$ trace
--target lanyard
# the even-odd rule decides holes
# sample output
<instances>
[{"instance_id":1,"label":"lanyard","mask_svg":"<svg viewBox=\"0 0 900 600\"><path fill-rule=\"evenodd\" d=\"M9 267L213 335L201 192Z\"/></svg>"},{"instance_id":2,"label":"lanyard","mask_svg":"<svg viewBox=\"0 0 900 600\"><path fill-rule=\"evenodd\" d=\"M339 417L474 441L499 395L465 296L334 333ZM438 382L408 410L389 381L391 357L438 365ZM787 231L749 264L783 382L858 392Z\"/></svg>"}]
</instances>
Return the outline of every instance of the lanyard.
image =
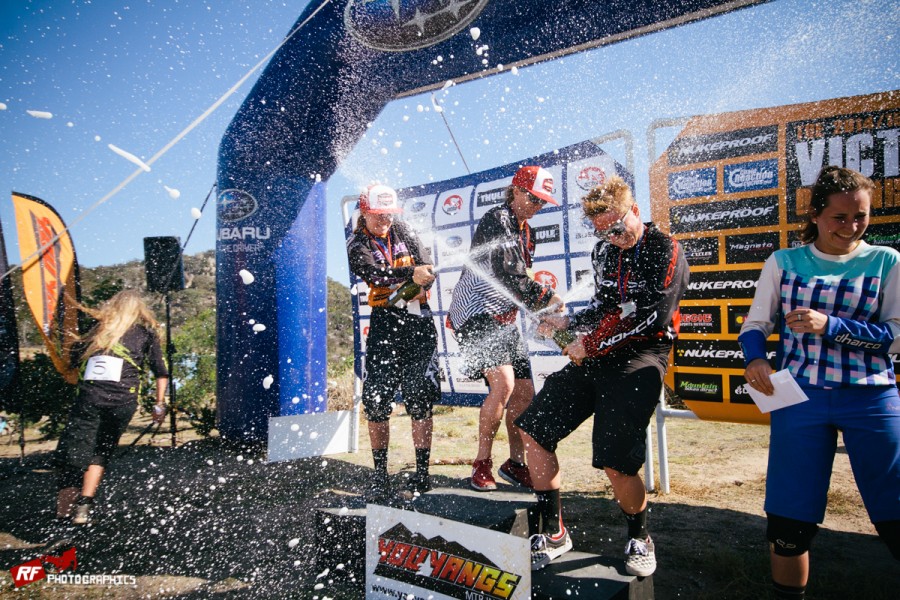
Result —
<instances>
[{"instance_id":1,"label":"lanyard","mask_svg":"<svg viewBox=\"0 0 900 600\"><path fill-rule=\"evenodd\" d=\"M532 264L533 259L529 245L530 235L529 236L530 228L526 220L519 229L519 237L520 247L526 264L526 268L530 268Z\"/></svg>"},{"instance_id":2,"label":"lanyard","mask_svg":"<svg viewBox=\"0 0 900 600\"><path fill-rule=\"evenodd\" d=\"M637 263L646 231L646 227L634 247L634 258L631 264L629 264L628 268L623 277L622 270L622 258L625 251L620 251L618 262L618 289L621 303L625 302L627 287L633 264Z\"/></svg>"},{"instance_id":3,"label":"lanyard","mask_svg":"<svg viewBox=\"0 0 900 600\"><path fill-rule=\"evenodd\" d=\"M389 230L386 239L386 243L382 242L380 239L373 235L366 229L365 231L368 236L382 254L390 267L393 267L393 257L391 239L391 233Z\"/></svg>"}]
</instances>

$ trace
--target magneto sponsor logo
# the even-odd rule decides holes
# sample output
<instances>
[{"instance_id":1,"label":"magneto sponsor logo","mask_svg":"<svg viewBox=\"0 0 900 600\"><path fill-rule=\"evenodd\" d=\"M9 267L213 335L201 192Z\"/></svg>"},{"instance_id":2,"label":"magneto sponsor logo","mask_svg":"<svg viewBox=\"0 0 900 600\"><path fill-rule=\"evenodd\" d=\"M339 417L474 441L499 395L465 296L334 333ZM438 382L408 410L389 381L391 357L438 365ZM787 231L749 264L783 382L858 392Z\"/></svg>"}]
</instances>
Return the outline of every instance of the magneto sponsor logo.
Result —
<instances>
[{"instance_id":1,"label":"magneto sponsor logo","mask_svg":"<svg viewBox=\"0 0 900 600\"><path fill-rule=\"evenodd\" d=\"M715 167L694 170L671 173L668 176L668 189L669 197L674 200L703 196L715 195L717 184L717 172Z\"/></svg>"},{"instance_id":2,"label":"magneto sponsor logo","mask_svg":"<svg viewBox=\"0 0 900 600\"><path fill-rule=\"evenodd\" d=\"M708 265L719 264L719 241L718 237L708 237L706 238L688 238L679 240L683 250L685 258L691 266Z\"/></svg>"},{"instance_id":3,"label":"magneto sponsor logo","mask_svg":"<svg viewBox=\"0 0 900 600\"><path fill-rule=\"evenodd\" d=\"M230 222L236 222L248 217L256 212L258 208L258 204L254 197L248 193L237 189L227 189L218 194L217 201L218 217L221 221Z\"/></svg>"},{"instance_id":4,"label":"magneto sponsor logo","mask_svg":"<svg viewBox=\"0 0 900 600\"><path fill-rule=\"evenodd\" d=\"M604 183L606 179L606 175L602 168L595 166L589 166L582 169L579 173L576 179L576 185L581 189L585 191L589 191L595 187Z\"/></svg>"},{"instance_id":5,"label":"magneto sponsor logo","mask_svg":"<svg viewBox=\"0 0 900 600\"><path fill-rule=\"evenodd\" d=\"M442 209L445 214L452 216L460 212L463 205L463 200L461 196L455 194L445 198L442 204Z\"/></svg>"},{"instance_id":6,"label":"magneto sponsor logo","mask_svg":"<svg viewBox=\"0 0 900 600\"><path fill-rule=\"evenodd\" d=\"M779 234L775 231L770 233L733 236L726 236L725 245L726 263L732 264L764 262L773 252L779 248L780 242Z\"/></svg>"},{"instance_id":7,"label":"magneto sponsor logo","mask_svg":"<svg viewBox=\"0 0 900 600\"><path fill-rule=\"evenodd\" d=\"M478 16L487 4L489 0L454 0L450 2L437 2L430 0L349 0L346 5L343 17L346 28L357 41L373 49L392 52L403 52L428 47L448 39L462 30Z\"/></svg>"},{"instance_id":8,"label":"magneto sponsor logo","mask_svg":"<svg viewBox=\"0 0 900 600\"><path fill-rule=\"evenodd\" d=\"M682 399L716 402L723 402L723 386L721 376L717 375L696 374L676 372L675 377L675 384L676 392ZM676 343L676 347L680 344L680 340Z\"/></svg>"},{"instance_id":9,"label":"magneto sponsor logo","mask_svg":"<svg viewBox=\"0 0 900 600\"><path fill-rule=\"evenodd\" d=\"M726 132L679 138L667 149L669 165L683 165L693 163L712 161L777 151L778 131L777 125L752 128Z\"/></svg>"},{"instance_id":10,"label":"magneto sponsor logo","mask_svg":"<svg viewBox=\"0 0 900 600\"><path fill-rule=\"evenodd\" d=\"M542 226L533 228L533 231L535 243L540 243L559 242L561 238L560 233L560 227L557 223L552 225Z\"/></svg>"},{"instance_id":11,"label":"magneto sponsor logo","mask_svg":"<svg viewBox=\"0 0 900 600\"><path fill-rule=\"evenodd\" d=\"M501 204L506 200L507 188L501 187L476 193L476 206L481 207L492 206Z\"/></svg>"},{"instance_id":12,"label":"magneto sponsor logo","mask_svg":"<svg viewBox=\"0 0 900 600\"><path fill-rule=\"evenodd\" d=\"M779 186L778 169L778 159L770 159L760 161L724 166L724 193L734 193L775 188Z\"/></svg>"},{"instance_id":13,"label":"magneto sponsor logo","mask_svg":"<svg viewBox=\"0 0 900 600\"><path fill-rule=\"evenodd\" d=\"M431 538L412 532L401 522L377 536L379 558L374 572L376 576L413 585L454 598L486 600L506 600L512 597L524 577L520 574L505 570L483 555L456 542L449 541L439 536Z\"/></svg>"},{"instance_id":14,"label":"magneto sponsor logo","mask_svg":"<svg viewBox=\"0 0 900 600\"><path fill-rule=\"evenodd\" d=\"M673 206L670 210L671 231L675 234L766 226L778 225L778 195L738 200L703 202L687 205Z\"/></svg>"},{"instance_id":15,"label":"magneto sponsor logo","mask_svg":"<svg viewBox=\"0 0 900 600\"><path fill-rule=\"evenodd\" d=\"M741 270L737 271L692 272L689 284L683 299L702 299L753 298L757 283L758 271Z\"/></svg>"},{"instance_id":16,"label":"magneto sponsor logo","mask_svg":"<svg viewBox=\"0 0 900 600\"><path fill-rule=\"evenodd\" d=\"M535 272L534 279L537 283L547 286L555 290L558 284L558 280L556 276L552 273L548 271L543 270Z\"/></svg>"}]
</instances>

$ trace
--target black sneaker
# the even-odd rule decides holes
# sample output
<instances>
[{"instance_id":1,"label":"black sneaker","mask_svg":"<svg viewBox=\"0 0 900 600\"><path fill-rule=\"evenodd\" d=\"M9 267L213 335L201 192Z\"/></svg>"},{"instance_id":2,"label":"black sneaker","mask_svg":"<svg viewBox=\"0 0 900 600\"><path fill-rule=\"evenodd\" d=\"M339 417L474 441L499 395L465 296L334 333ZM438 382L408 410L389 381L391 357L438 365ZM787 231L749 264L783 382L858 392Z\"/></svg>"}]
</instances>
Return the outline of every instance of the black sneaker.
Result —
<instances>
[{"instance_id":1,"label":"black sneaker","mask_svg":"<svg viewBox=\"0 0 900 600\"><path fill-rule=\"evenodd\" d=\"M364 494L366 501L375 504L387 504L391 491L389 479L386 473L376 473L373 477L372 481Z\"/></svg>"},{"instance_id":2,"label":"black sneaker","mask_svg":"<svg viewBox=\"0 0 900 600\"><path fill-rule=\"evenodd\" d=\"M557 558L566 552L570 551L573 547L569 534L566 530L559 539L555 540L546 534L538 534L532 535L530 539L531 545L531 562L532 570L535 571L543 569L553 560Z\"/></svg>"}]
</instances>

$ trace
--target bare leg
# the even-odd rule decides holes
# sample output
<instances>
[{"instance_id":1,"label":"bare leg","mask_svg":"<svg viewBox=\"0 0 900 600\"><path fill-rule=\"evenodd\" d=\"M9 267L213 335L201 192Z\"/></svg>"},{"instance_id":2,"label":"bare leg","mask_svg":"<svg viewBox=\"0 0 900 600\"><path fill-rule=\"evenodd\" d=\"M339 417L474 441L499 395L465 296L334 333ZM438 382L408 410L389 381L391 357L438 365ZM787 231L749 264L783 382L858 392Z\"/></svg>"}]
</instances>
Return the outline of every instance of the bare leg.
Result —
<instances>
[{"instance_id":1,"label":"bare leg","mask_svg":"<svg viewBox=\"0 0 900 600\"><path fill-rule=\"evenodd\" d=\"M511 365L502 365L484 372L489 384L489 392L480 410L478 450L476 460L485 460L491 458L493 441L499 427L503 412L513 390L515 382L513 370Z\"/></svg>"},{"instance_id":2,"label":"bare leg","mask_svg":"<svg viewBox=\"0 0 900 600\"><path fill-rule=\"evenodd\" d=\"M790 557L777 555L773 552L770 545L771 568L773 581L782 585L794 587L803 587L807 584L809 573L809 551L799 556L794 556Z\"/></svg>"},{"instance_id":3,"label":"bare leg","mask_svg":"<svg viewBox=\"0 0 900 600\"><path fill-rule=\"evenodd\" d=\"M534 395L534 387L531 379L515 379L514 386L508 401L505 421L509 439L510 457L514 462L526 463L523 436L523 432L515 425L515 421L529 406Z\"/></svg>"},{"instance_id":4,"label":"bare leg","mask_svg":"<svg viewBox=\"0 0 900 600\"><path fill-rule=\"evenodd\" d=\"M546 491L561 488L561 477L558 460L556 454L548 451L534 441L528 433L522 431L521 434L527 454L529 469L535 491Z\"/></svg>"},{"instance_id":5,"label":"bare leg","mask_svg":"<svg viewBox=\"0 0 900 600\"><path fill-rule=\"evenodd\" d=\"M614 495L620 507L626 514L631 515L637 514L644 510L647 506L647 500L646 491L642 480L639 475L629 476L610 468L605 468L605 472L609 478L614 490Z\"/></svg>"},{"instance_id":6,"label":"bare leg","mask_svg":"<svg viewBox=\"0 0 900 600\"><path fill-rule=\"evenodd\" d=\"M94 497L103 477L105 470L105 468L99 465L90 465L84 474L82 492L81 491L82 496L92 498Z\"/></svg>"},{"instance_id":7,"label":"bare leg","mask_svg":"<svg viewBox=\"0 0 900 600\"><path fill-rule=\"evenodd\" d=\"M373 450L385 450L388 448L390 436L390 421L378 422L373 422L369 421L368 428L371 446Z\"/></svg>"},{"instance_id":8,"label":"bare leg","mask_svg":"<svg viewBox=\"0 0 900 600\"><path fill-rule=\"evenodd\" d=\"M432 444L433 424L433 418L426 418L428 419L416 420L412 420L412 435L415 449L430 449Z\"/></svg>"}]
</instances>

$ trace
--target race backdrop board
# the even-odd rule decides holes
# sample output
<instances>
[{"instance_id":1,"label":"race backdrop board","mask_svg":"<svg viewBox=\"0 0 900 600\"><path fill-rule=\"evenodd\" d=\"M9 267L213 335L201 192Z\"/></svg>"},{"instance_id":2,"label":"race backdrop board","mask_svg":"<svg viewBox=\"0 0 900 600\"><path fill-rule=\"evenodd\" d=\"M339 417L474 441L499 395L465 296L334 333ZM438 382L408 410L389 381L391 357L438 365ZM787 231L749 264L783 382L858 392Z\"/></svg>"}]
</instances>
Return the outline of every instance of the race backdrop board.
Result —
<instances>
[{"instance_id":1,"label":"race backdrop board","mask_svg":"<svg viewBox=\"0 0 900 600\"><path fill-rule=\"evenodd\" d=\"M596 144L587 141L552 152L463 177L397 190L404 208L402 218L416 230L426 247L430 248L437 276L429 303L435 316L438 337L443 404L480 405L487 393L485 382L463 378L459 366L459 350L452 333L445 325L453 289L460 277L473 235L480 219L488 210L504 202L505 191L518 167L527 164L542 165L553 174L559 206L546 205L529 222L537 239L533 268L535 279L550 285L560 294L570 308L576 310L584 307L594 291L590 254L596 242L590 222L583 219L579 201L586 192L612 175L620 175L633 187L633 176ZM533 339L531 322L520 314L518 324L527 342L536 389L540 390L546 377L569 363L552 343L541 343ZM366 342L371 311L367 303L367 286L351 274L355 328L356 374L364 378ZM346 223L346 234L351 236L355 215Z\"/></svg>"},{"instance_id":2,"label":"race backdrop board","mask_svg":"<svg viewBox=\"0 0 900 600\"><path fill-rule=\"evenodd\" d=\"M866 237L869 243L900 248L900 180L898 176L898 133L900 129L900 91L692 118L650 170L651 210L654 220L681 241L691 268L691 283L683 301L681 334L675 345L674 366L669 372L669 384L699 418L765 424L769 417L759 412L746 391L743 375L743 355L736 339L755 292L758 275L766 258L777 249L798 245L797 231L808 208L811 186L823 166L837 165L860 171L875 181L871 222ZM769 339L769 356L774 359L777 335Z\"/></svg>"}]
</instances>

